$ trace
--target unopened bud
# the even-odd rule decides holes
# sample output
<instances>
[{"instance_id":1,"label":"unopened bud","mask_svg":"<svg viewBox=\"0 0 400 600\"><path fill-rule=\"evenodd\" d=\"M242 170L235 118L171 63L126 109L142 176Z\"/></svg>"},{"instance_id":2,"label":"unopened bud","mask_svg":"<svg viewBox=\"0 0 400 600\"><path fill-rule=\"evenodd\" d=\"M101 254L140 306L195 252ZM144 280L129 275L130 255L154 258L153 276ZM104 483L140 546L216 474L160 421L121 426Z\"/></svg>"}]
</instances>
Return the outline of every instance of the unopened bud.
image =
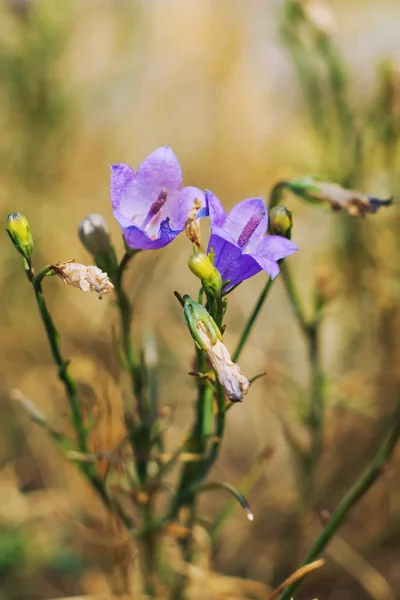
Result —
<instances>
[{"instance_id":1,"label":"unopened bud","mask_svg":"<svg viewBox=\"0 0 400 600\"><path fill-rule=\"evenodd\" d=\"M292 221L292 214L284 205L279 205L273 208L272 208L269 214L269 232L273 235L278 235L290 239L293 222Z\"/></svg>"},{"instance_id":2,"label":"unopened bud","mask_svg":"<svg viewBox=\"0 0 400 600\"><path fill-rule=\"evenodd\" d=\"M8 215L6 230L12 242L17 250L26 260L30 264L33 251L33 239L28 221L25 216L17 212Z\"/></svg>"},{"instance_id":3,"label":"unopened bud","mask_svg":"<svg viewBox=\"0 0 400 600\"><path fill-rule=\"evenodd\" d=\"M184 317L190 332L197 346L205 352L216 373L219 382L224 389L229 399L233 402L238 402L243 400L243 396L248 392L250 384L248 380L242 373L238 365L232 361L229 351L223 342L221 333L217 325L214 320L205 308L200 304L194 301L187 295L183 296L184 304Z\"/></svg>"},{"instance_id":4,"label":"unopened bud","mask_svg":"<svg viewBox=\"0 0 400 600\"><path fill-rule=\"evenodd\" d=\"M95 257L101 256L107 254L112 248L110 240L109 232L107 223L103 216L99 214L90 214L81 221L78 230L79 237L84 247Z\"/></svg>"},{"instance_id":5,"label":"unopened bud","mask_svg":"<svg viewBox=\"0 0 400 600\"><path fill-rule=\"evenodd\" d=\"M220 274L208 256L203 252L197 252L189 258L188 265L193 274L201 280L204 290L215 297L221 295L222 285L222 279Z\"/></svg>"}]
</instances>

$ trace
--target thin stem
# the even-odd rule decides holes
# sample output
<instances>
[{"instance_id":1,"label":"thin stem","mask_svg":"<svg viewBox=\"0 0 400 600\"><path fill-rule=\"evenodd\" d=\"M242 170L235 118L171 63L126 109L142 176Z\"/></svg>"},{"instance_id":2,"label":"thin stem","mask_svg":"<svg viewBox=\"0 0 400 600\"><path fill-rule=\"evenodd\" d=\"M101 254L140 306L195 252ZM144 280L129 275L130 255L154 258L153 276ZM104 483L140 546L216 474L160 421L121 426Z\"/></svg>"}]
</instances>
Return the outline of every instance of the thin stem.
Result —
<instances>
[{"instance_id":1,"label":"thin stem","mask_svg":"<svg viewBox=\"0 0 400 600\"><path fill-rule=\"evenodd\" d=\"M128 295L123 288L123 276L130 261L135 254L131 252L127 251L122 259L117 271L116 279L114 283L120 315L121 333L122 349L126 366L131 379L132 390L138 401L139 414L143 419L143 406L141 400L142 376L138 359L133 346L131 335L132 305Z\"/></svg>"},{"instance_id":2,"label":"thin stem","mask_svg":"<svg viewBox=\"0 0 400 600\"><path fill-rule=\"evenodd\" d=\"M377 480L385 471L385 467L390 460L400 435L400 400L396 406L391 421L394 424L390 431L383 440L370 464L358 480L342 500L332 515L330 519L314 543L302 564L303 565L309 564L317 558L324 549L343 523L352 509L365 495ZM298 586L300 582L297 582L288 588L280 595L279 600L290 600Z\"/></svg>"},{"instance_id":3,"label":"thin stem","mask_svg":"<svg viewBox=\"0 0 400 600\"><path fill-rule=\"evenodd\" d=\"M84 421L80 402L78 397L76 384L68 369L69 365L69 361L63 358L61 352L59 335L46 304L42 288L42 281L45 275L52 271L52 267L47 267L39 272L37 276L33 278L32 283L39 310L45 329L53 358L58 368L58 377L62 381L72 413L72 424L76 433L79 450L83 452L87 452L87 430Z\"/></svg>"},{"instance_id":4,"label":"thin stem","mask_svg":"<svg viewBox=\"0 0 400 600\"><path fill-rule=\"evenodd\" d=\"M270 289L272 285L272 279L268 279L263 289L251 314L246 324L236 348L231 359L235 362L237 362L245 345L250 334L254 326L260 312L269 293Z\"/></svg>"},{"instance_id":5,"label":"thin stem","mask_svg":"<svg viewBox=\"0 0 400 600\"><path fill-rule=\"evenodd\" d=\"M154 515L153 498L150 496L144 508L143 518L144 516L145 533L142 540L144 561L143 570L145 582L144 591L151 597L155 596L156 592L157 584L156 578L157 574L157 544L158 546L157 533L154 527Z\"/></svg>"},{"instance_id":6,"label":"thin stem","mask_svg":"<svg viewBox=\"0 0 400 600\"><path fill-rule=\"evenodd\" d=\"M306 423L309 431L311 441L310 448L306 456L306 460L301 462L303 466L301 477L302 500L309 498L313 490L315 470L322 451L322 439L325 407L324 392L324 379L320 363L319 324L319 319L315 318L311 323L305 318L305 313L289 270L286 264L282 261L281 270L283 280L288 297L299 325L307 341L311 380L311 388L307 419Z\"/></svg>"},{"instance_id":7,"label":"thin stem","mask_svg":"<svg viewBox=\"0 0 400 600\"><path fill-rule=\"evenodd\" d=\"M283 260L281 266L281 273L282 277L288 297L298 322L303 332L306 336L310 336L310 330L311 328L305 316L305 313L300 299L289 271L287 266Z\"/></svg>"}]
</instances>

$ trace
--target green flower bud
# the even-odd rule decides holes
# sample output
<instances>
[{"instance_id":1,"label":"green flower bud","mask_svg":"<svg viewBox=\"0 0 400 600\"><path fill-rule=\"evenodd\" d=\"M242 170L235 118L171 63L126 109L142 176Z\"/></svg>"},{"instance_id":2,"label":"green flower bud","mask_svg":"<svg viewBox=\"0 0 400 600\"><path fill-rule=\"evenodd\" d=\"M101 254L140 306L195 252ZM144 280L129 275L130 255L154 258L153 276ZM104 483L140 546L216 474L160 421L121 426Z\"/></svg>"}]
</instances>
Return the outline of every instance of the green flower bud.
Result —
<instances>
[{"instance_id":1,"label":"green flower bud","mask_svg":"<svg viewBox=\"0 0 400 600\"><path fill-rule=\"evenodd\" d=\"M118 266L116 254L111 242L107 223L103 216L99 214L91 214L84 218L81 222L78 228L78 235L83 245L86 249L95 259L97 266L103 271L107 272L113 281Z\"/></svg>"},{"instance_id":2,"label":"green flower bud","mask_svg":"<svg viewBox=\"0 0 400 600\"><path fill-rule=\"evenodd\" d=\"M272 208L269 214L269 230L270 234L274 235L278 235L289 239L291 238L292 222L292 214L284 205L279 205L273 208Z\"/></svg>"},{"instance_id":3,"label":"green flower bud","mask_svg":"<svg viewBox=\"0 0 400 600\"><path fill-rule=\"evenodd\" d=\"M185 321L192 336L197 346L201 349L206 350L206 346L202 338L199 334L199 327L203 329L212 344L216 343L217 339L222 340L222 335L217 325L212 317L208 312L205 307L192 299L188 295L184 295L183 298L184 302L183 309Z\"/></svg>"},{"instance_id":4,"label":"green flower bud","mask_svg":"<svg viewBox=\"0 0 400 600\"><path fill-rule=\"evenodd\" d=\"M101 214L90 214L81 221L78 230L79 237L86 250L95 257L106 255L112 249L107 222Z\"/></svg>"},{"instance_id":5,"label":"green flower bud","mask_svg":"<svg viewBox=\"0 0 400 600\"><path fill-rule=\"evenodd\" d=\"M198 251L189 258L188 265L193 274L201 280L204 290L209 294L215 297L221 295L222 285L222 279L220 274L208 256L204 252Z\"/></svg>"},{"instance_id":6,"label":"green flower bud","mask_svg":"<svg viewBox=\"0 0 400 600\"><path fill-rule=\"evenodd\" d=\"M28 221L25 216L17 212L8 215L6 230L13 244L19 253L23 256L26 261L30 264L34 246L33 243L33 239Z\"/></svg>"}]
</instances>

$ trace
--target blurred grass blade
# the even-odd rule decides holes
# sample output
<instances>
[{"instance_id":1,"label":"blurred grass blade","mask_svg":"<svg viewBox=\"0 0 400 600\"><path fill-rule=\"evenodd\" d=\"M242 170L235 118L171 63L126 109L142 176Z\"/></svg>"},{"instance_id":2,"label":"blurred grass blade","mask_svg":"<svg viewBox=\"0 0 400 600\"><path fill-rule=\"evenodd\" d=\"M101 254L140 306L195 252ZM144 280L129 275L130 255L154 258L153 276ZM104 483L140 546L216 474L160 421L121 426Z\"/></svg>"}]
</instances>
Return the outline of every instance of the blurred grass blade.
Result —
<instances>
[{"instance_id":1,"label":"blurred grass blade","mask_svg":"<svg viewBox=\"0 0 400 600\"><path fill-rule=\"evenodd\" d=\"M253 521L254 517L252 511L248 502L243 493L236 489L235 487L228 483L222 482L212 482L196 488L197 494L209 491L221 489L227 491L232 494L246 512L249 521Z\"/></svg>"}]
</instances>

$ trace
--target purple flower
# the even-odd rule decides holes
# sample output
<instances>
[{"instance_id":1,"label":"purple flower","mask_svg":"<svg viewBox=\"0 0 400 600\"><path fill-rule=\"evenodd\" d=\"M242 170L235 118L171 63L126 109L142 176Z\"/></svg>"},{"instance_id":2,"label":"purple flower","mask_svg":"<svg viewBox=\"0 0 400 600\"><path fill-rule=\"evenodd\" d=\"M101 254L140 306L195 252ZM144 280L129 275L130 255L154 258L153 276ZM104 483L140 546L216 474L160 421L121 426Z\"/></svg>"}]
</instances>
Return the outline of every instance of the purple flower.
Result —
<instances>
[{"instance_id":1,"label":"purple flower","mask_svg":"<svg viewBox=\"0 0 400 600\"><path fill-rule=\"evenodd\" d=\"M227 216L220 201L213 193L206 191L206 197L211 225L211 235L208 247L208 253L212 248L215 255L214 264L220 273L223 280L231 282L226 286L226 290L265 269L272 279L279 273L280 269L277 261L297 251L298 247L288 239L277 235L266 235L268 224L268 214L264 202L261 198L246 199L236 205Z\"/></svg>"},{"instance_id":2,"label":"purple flower","mask_svg":"<svg viewBox=\"0 0 400 600\"><path fill-rule=\"evenodd\" d=\"M111 199L114 215L121 227L127 243L133 249L157 249L166 246L184 229L187 218L196 198L202 203L198 215L198 219L207 215L205 196L203 192L195 187L181 187L182 181L182 170L174 153L167 145L157 149L146 158L135 173L131 167L123 163L112 165L111 188Z\"/></svg>"}]
</instances>

